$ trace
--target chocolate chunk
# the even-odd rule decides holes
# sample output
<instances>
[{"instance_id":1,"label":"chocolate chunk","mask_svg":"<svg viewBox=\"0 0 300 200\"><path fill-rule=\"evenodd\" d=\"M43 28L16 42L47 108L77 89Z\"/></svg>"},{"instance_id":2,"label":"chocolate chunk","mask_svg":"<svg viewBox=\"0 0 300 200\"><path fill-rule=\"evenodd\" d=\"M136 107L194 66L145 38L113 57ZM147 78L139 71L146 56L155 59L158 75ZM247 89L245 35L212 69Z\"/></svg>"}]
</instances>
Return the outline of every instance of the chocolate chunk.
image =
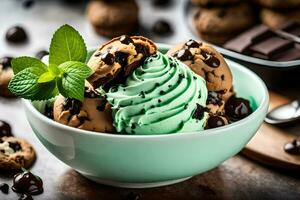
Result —
<instances>
[{"instance_id":1,"label":"chocolate chunk","mask_svg":"<svg viewBox=\"0 0 300 200\"><path fill-rule=\"evenodd\" d=\"M29 194L21 194L21 197L20 195L19 200L33 200L32 196Z\"/></svg>"},{"instance_id":2,"label":"chocolate chunk","mask_svg":"<svg viewBox=\"0 0 300 200\"><path fill-rule=\"evenodd\" d=\"M185 43L185 47L186 46L189 48L199 48L202 44L203 43L198 43L198 42L192 39L191 39Z\"/></svg>"},{"instance_id":3,"label":"chocolate chunk","mask_svg":"<svg viewBox=\"0 0 300 200\"><path fill-rule=\"evenodd\" d=\"M149 57L150 55L149 49L145 46L141 44L135 44L135 49L137 53L139 53L143 54L144 57Z\"/></svg>"},{"instance_id":4,"label":"chocolate chunk","mask_svg":"<svg viewBox=\"0 0 300 200\"><path fill-rule=\"evenodd\" d=\"M82 104L82 102L76 99L70 98L66 98L63 104L63 109L65 110L69 110L70 114L73 115L78 114L80 111Z\"/></svg>"},{"instance_id":5,"label":"chocolate chunk","mask_svg":"<svg viewBox=\"0 0 300 200\"><path fill-rule=\"evenodd\" d=\"M170 6L170 5L172 2L172 0L152 0L152 4L157 7L166 7Z\"/></svg>"},{"instance_id":6,"label":"chocolate chunk","mask_svg":"<svg viewBox=\"0 0 300 200\"><path fill-rule=\"evenodd\" d=\"M300 59L300 50L298 49L295 46L293 47L289 49L276 54L277 55L275 55L270 59L277 61L288 61Z\"/></svg>"},{"instance_id":7,"label":"chocolate chunk","mask_svg":"<svg viewBox=\"0 0 300 200\"><path fill-rule=\"evenodd\" d=\"M14 57L5 56L7 57L4 57L0 58L0 65L2 65L3 69L11 68L11 62L13 58Z\"/></svg>"},{"instance_id":8,"label":"chocolate chunk","mask_svg":"<svg viewBox=\"0 0 300 200\"><path fill-rule=\"evenodd\" d=\"M229 117L231 121L236 121L242 119L246 117L252 113L252 109L248 100L242 98L238 98L238 97L233 96L226 102L225 107L225 114Z\"/></svg>"},{"instance_id":9,"label":"chocolate chunk","mask_svg":"<svg viewBox=\"0 0 300 200\"><path fill-rule=\"evenodd\" d=\"M14 151L15 152L23 150L22 149L21 145L17 142L9 142L9 147L13 149Z\"/></svg>"},{"instance_id":10,"label":"chocolate chunk","mask_svg":"<svg viewBox=\"0 0 300 200\"><path fill-rule=\"evenodd\" d=\"M261 41L273 35L274 35L267 26L263 25L259 25L252 28L236 37L230 40L223 45L225 48L241 53L245 53L251 45Z\"/></svg>"},{"instance_id":11,"label":"chocolate chunk","mask_svg":"<svg viewBox=\"0 0 300 200\"><path fill-rule=\"evenodd\" d=\"M287 153L294 155L300 155L300 140L294 139L294 140L284 145L284 151Z\"/></svg>"},{"instance_id":12,"label":"chocolate chunk","mask_svg":"<svg viewBox=\"0 0 300 200\"><path fill-rule=\"evenodd\" d=\"M25 9L29 9L30 8L34 5L35 1L33 0L24 0L23 2L23 6Z\"/></svg>"},{"instance_id":13,"label":"chocolate chunk","mask_svg":"<svg viewBox=\"0 0 300 200\"><path fill-rule=\"evenodd\" d=\"M208 93L207 102L206 101L207 104L220 105L218 106L222 105L222 96L219 92L213 91L209 91Z\"/></svg>"},{"instance_id":14,"label":"chocolate chunk","mask_svg":"<svg viewBox=\"0 0 300 200\"><path fill-rule=\"evenodd\" d=\"M206 108L197 103L196 106L196 108L193 114L192 118L200 120L204 117L204 113L206 110Z\"/></svg>"},{"instance_id":15,"label":"chocolate chunk","mask_svg":"<svg viewBox=\"0 0 300 200\"><path fill-rule=\"evenodd\" d=\"M51 106L47 104L46 103L44 115L47 117L51 119L54 119L53 110L53 106Z\"/></svg>"},{"instance_id":16,"label":"chocolate chunk","mask_svg":"<svg viewBox=\"0 0 300 200\"><path fill-rule=\"evenodd\" d=\"M15 192L23 194L37 195L43 193L43 183L40 177L37 176L28 171L24 171L24 172L16 174L14 177L13 182L12 190Z\"/></svg>"},{"instance_id":17,"label":"chocolate chunk","mask_svg":"<svg viewBox=\"0 0 300 200\"><path fill-rule=\"evenodd\" d=\"M173 31L171 26L167 21L163 20L159 20L155 22L152 28L152 31L157 34L163 36L170 35Z\"/></svg>"},{"instance_id":18,"label":"chocolate chunk","mask_svg":"<svg viewBox=\"0 0 300 200\"><path fill-rule=\"evenodd\" d=\"M6 33L6 39L8 42L15 43L24 43L28 38L27 34L24 29L25 28L23 28L19 26L14 26L10 28L9 28Z\"/></svg>"},{"instance_id":19,"label":"chocolate chunk","mask_svg":"<svg viewBox=\"0 0 300 200\"><path fill-rule=\"evenodd\" d=\"M128 54L121 52L115 52L115 61L120 64L120 65L124 67L125 65L126 67L127 63Z\"/></svg>"},{"instance_id":20,"label":"chocolate chunk","mask_svg":"<svg viewBox=\"0 0 300 200\"><path fill-rule=\"evenodd\" d=\"M36 53L35 57L39 59L42 59L44 56L49 55L49 52L45 50L40 50L40 51Z\"/></svg>"},{"instance_id":21,"label":"chocolate chunk","mask_svg":"<svg viewBox=\"0 0 300 200\"><path fill-rule=\"evenodd\" d=\"M216 68L220 66L220 62L218 58L211 54L202 50L201 53L201 54L204 58L203 62L209 66L213 68Z\"/></svg>"},{"instance_id":22,"label":"chocolate chunk","mask_svg":"<svg viewBox=\"0 0 300 200\"><path fill-rule=\"evenodd\" d=\"M135 42L127 35L124 35L120 36L120 37L119 41L124 44L128 44L133 43Z\"/></svg>"},{"instance_id":23,"label":"chocolate chunk","mask_svg":"<svg viewBox=\"0 0 300 200\"><path fill-rule=\"evenodd\" d=\"M215 128L220 127L225 125L225 122L221 117L217 116L210 116L207 121L207 128Z\"/></svg>"},{"instance_id":24,"label":"chocolate chunk","mask_svg":"<svg viewBox=\"0 0 300 200\"><path fill-rule=\"evenodd\" d=\"M97 91L92 89L88 87L85 87L84 96L84 97L89 98L98 98L100 95Z\"/></svg>"},{"instance_id":25,"label":"chocolate chunk","mask_svg":"<svg viewBox=\"0 0 300 200\"><path fill-rule=\"evenodd\" d=\"M251 50L255 52L258 57L259 55L257 54L261 54L263 57L264 55L266 59L269 59L277 53L284 51L288 49L293 46L293 42L279 37L272 37L270 38L265 40L261 42L250 47Z\"/></svg>"},{"instance_id":26,"label":"chocolate chunk","mask_svg":"<svg viewBox=\"0 0 300 200\"><path fill-rule=\"evenodd\" d=\"M102 53L101 59L104 63L108 65L112 65L114 63L115 59L114 55L108 52L107 52L103 54Z\"/></svg>"},{"instance_id":27,"label":"chocolate chunk","mask_svg":"<svg viewBox=\"0 0 300 200\"><path fill-rule=\"evenodd\" d=\"M9 192L9 185L5 183L1 183L3 184L0 184L0 191L5 194L8 194Z\"/></svg>"},{"instance_id":28,"label":"chocolate chunk","mask_svg":"<svg viewBox=\"0 0 300 200\"><path fill-rule=\"evenodd\" d=\"M141 200L141 194L133 192L131 192L125 196L124 200Z\"/></svg>"},{"instance_id":29,"label":"chocolate chunk","mask_svg":"<svg viewBox=\"0 0 300 200\"><path fill-rule=\"evenodd\" d=\"M106 98L102 97L98 102L99 102L96 109L101 112L103 112L105 109L107 101Z\"/></svg>"},{"instance_id":30,"label":"chocolate chunk","mask_svg":"<svg viewBox=\"0 0 300 200\"><path fill-rule=\"evenodd\" d=\"M0 120L0 138L6 136L13 136L11 131L11 127L7 122Z\"/></svg>"},{"instance_id":31,"label":"chocolate chunk","mask_svg":"<svg viewBox=\"0 0 300 200\"><path fill-rule=\"evenodd\" d=\"M284 24L279 28L282 30L286 32L299 37L300 35L300 23L295 21L288 21L288 22Z\"/></svg>"},{"instance_id":32,"label":"chocolate chunk","mask_svg":"<svg viewBox=\"0 0 300 200\"><path fill-rule=\"evenodd\" d=\"M191 60L193 59L193 56L191 52L187 49L181 49L183 50L179 50L175 55L178 59L182 61Z\"/></svg>"}]
</instances>

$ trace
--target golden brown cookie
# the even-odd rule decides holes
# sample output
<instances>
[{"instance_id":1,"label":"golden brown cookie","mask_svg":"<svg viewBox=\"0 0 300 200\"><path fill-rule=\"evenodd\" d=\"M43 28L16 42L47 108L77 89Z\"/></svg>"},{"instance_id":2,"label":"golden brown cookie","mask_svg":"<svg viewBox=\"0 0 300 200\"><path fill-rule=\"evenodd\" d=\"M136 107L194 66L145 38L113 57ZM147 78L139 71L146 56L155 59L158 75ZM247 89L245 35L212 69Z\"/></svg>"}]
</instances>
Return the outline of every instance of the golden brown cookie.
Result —
<instances>
[{"instance_id":1,"label":"golden brown cookie","mask_svg":"<svg viewBox=\"0 0 300 200\"><path fill-rule=\"evenodd\" d=\"M11 97L15 96L8 90L8 85L13 76L13 71L11 67L11 63L12 57L4 57L0 59L0 96L7 97Z\"/></svg>"},{"instance_id":2,"label":"golden brown cookie","mask_svg":"<svg viewBox=\"0 0 300 200\"><path fill-rule=\"evenodd\" d=\"M88 3L87 10L87 15L89 20L96 32L100 34L105 36L112 37L118 36L124 34L129 34L137 28L138 24L138 8L137 4L135 0L116 0L112 1L108 0L93 0Z\"/></svg>"},{"instance_id":3,"label":"golden brown cookie","mask_svg":"<svg viewBox=\"0 0 300 200\"><path fill-rule=\"evenodd\" d=\"M292 10L290 9L286 11L277 11L269 9L262 9L260 14L261 20L263 23L272 28L278 28L282 25L286 23L287 21L291 20L300 22L300 8L298 9L294 9Z\"/></svg>"},{"instance_id":4,"label":"golden brown cookie","mask_svg":"<svg viewBox=\"0 0 300 200\"><path fill-rule=\"evenodd\" d=\"M224 108L225 102L232 94L231 87L232 89L232 75L230 70L222 55L210 45L192 40L190 40L185 43L181 43L170 49L167 53L169 55L175 57L180 60L193 70L197 74L203 77L206 81L207 88L209 92L208 95L207 103L211 113L218 114L224 114Z\"/></svg>"},{"instance_id":5,"label":"golden brown cookie","mask_svg":"<svg viewBox=\"0 0 300 200\"><path fill-rule=\"evenodd\" d=\"M255 23L256 19L255 15L254 15L252 7L245 3L223 7L211 7L209 8L199 7L194 17L194 25L200 36L203 40L216 44L222 44L235 35L240 32L250 27Z\"/></svg>"},{"instance_id":6,"label":"golden brown cookie","mask_svg":"<svg viewBox=\"0 0 300 200\"><path fill-rule=\"evenodd\" d=\"M85 98L83 102L75 99L65 98L62 96L57 97L54 104L53 109L54 120L58 122L69 126L91 131L95 131L99 132L110 133L114 130L112 123L112 118L111 109L105 98L100 96L97 92L89 88L86 88L85 93Z\"/></svg>"},{"instance_id":7,"label":"golden brown cookie","mask_svg":"<svg viewBox=\"0 0 300 200\"><path fill-rule=\"evenodd\" d=\"M291 8L300 7L300 1L298 0L254 0L252 1L262 6L270 8L275 8L282 9Z\"/></svg>"},{"instance_id":8,"label":"golden brown cookie","mask_svg":"<svg viewBox=\"0 0 300 200\"><path fill-rule=\"evenodd\" d=\"M192 3L196 5L206 6L217 5L226 5L236 3L242 1L240 0L191 0Z\"/></svg>"},{"instance_id":9,"label":"golden brown cookie","mask_svg":"<svg viewBox=\"0 0 300 200\"><path fill-rule=\"evenodd\" d=\"M19 139L14 137L3 137L1 138L0 139L0 169L3 170L10 171L19 170L22 168L29 168L34 162L36 158L36 156L35 152L33 148L28 142L23 139Z\"/></svg>"},{"instance_id":10,"label":"golden brown cookie","mask_svg":"<svg viewBox=\"0 0 300 200\"><path fill-rule=\"evenodd\" d=\"M157 49L156 45L150 40L144 37L140 36L128 36L125 35L118 37L111 40L96 50L90 59L87 65L95 72L87 79L94 88L98 88L100 86L106 86L109 84L111 85L116 83L120 83L125 80L126 77L131 74L134 69L138 67L145 58L156 53Z\"/></svg>"}]
</instances>

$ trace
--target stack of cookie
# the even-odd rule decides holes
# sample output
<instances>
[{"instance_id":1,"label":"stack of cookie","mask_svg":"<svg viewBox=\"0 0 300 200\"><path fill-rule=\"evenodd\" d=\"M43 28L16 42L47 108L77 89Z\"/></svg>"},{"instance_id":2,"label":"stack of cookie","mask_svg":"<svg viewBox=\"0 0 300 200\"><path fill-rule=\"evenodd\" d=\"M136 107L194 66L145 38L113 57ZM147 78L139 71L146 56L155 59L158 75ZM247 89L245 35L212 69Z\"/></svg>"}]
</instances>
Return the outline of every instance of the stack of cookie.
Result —
<instances>
[{"instance_id":1,"label":"stack of cookie","mask_svg":"<svg viewBox=\"0 0 300 200\"><path fill-rule=\"evenodd\" d=\"M300 0L254 0L255 2L263 7L260 14L261 20L263 23L272 28L278 28L289 20L296 21L300 22Z\"/></svg>"},{"instance_id":2,"label":"stack of cookie","mask_svg":"<svg viewBox=\"0 0 300 200\"><path fill-rule=\"evenodd\" d=\"M138 6L135 0L92 0L88 3L87 10L87 14L88 18L94 29L98 34L109 37L113 37L121 35L126 34L130 35L138 26Z\"/></svg>"},{"instance_id":3,"label":"stack of cookie","mask_svg":"<svg viewBox=\"0 0 300 200\"><path fill-rule=\"evenodd\" d=\"M211 43L220 45L236 35L252 26L256 21L256 17L252 6L241 0L191 0L194 5L197 5L197 11L194 17L194 24L198 32L201 39L205 40Z\"/></svg>"}]
</instances>

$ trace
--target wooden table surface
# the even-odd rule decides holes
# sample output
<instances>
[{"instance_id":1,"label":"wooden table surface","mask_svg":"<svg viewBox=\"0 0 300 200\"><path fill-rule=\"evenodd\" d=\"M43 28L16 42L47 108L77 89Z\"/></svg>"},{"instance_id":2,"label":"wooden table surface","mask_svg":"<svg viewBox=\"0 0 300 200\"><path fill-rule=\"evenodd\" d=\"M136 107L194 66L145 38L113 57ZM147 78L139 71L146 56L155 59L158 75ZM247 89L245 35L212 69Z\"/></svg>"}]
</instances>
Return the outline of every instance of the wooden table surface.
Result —
<instances>
[{"instance_id":1,"label":"wooden table surface","mask_svg":"<svg viewBox=\"0 0 300 200\"><path fill-rule=\"evenodd\" d=\"M259 199L300 199L300 175L290 172L276 169L272 169L252 161L240 155L238 155L226 161L218 167L206 173L196 176L191 179L181 183L164 187L149 189L122 189L105 186L94 183L84 178L50 154L41 144L33 133L25 117L21 101L17 99L6 99L0 98L0 119L8 121L12 126L14 134L19 137L26 138L34 146L38 157L36 162L32 168L32 172L43 178L45 191L42 195L34 196L34 199L58 200L67 199L90 199L94 200L127 199L137 200L158 199ZM0 36L4 34L8 27L16 23L24 24L26 28L30 31L30 42L24 46L9 46L0 39L0 56L9 55L16 55L33 54L39 50L47 47L52 33L56 28L62 24L67 23L71 24L80 30L86 40L89 47L95 46L106 40L105 38L97 37L85 20L84 5L78 5L71 9L58 1L36 1L35 5L30 11L24 10L19 6L21 1L5 0L1 0L0 14ZM145 4L141 13L141 21L146 27L151 25L158 18L163 17L170 21L175 20L174 35L165 39L153 37L155 41L171 43L176 43L191 38L192 34L183 28L185 21L179 17L185 16L178 10L182 8L183 1L179 1L168 10L155 10L157 15L153 17L154 8L146 1L140 0L140 5ZM10 190L9 195L5 195L0 192L0 200L9 200L18 199L17 195ZM12 186L12 177L4 174L0 172L0 183L5 182ZM285 90L285 95L296 96L299 90L291 91ZM288 128L295 133L300 130L299 126ZM151 18L147 17L151 13Z\"/></svg>"}]
</instances>

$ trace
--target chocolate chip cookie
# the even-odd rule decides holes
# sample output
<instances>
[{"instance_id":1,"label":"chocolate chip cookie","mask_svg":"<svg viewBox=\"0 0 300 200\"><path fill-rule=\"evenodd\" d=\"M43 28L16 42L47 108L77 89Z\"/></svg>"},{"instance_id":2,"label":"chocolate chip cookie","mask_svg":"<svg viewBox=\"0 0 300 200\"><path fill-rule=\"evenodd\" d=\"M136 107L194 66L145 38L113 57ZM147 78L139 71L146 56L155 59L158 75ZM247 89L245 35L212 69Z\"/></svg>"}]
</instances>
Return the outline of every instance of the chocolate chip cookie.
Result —
<instances>
[{"instance_id":1,"label":"chocolate chip cookie","mask_svg":"<svg viewBox=\"0 0 300 200\"><path fill-rule=\"evenodd\" d=\"M275 8L282 9L291 8L300 7L300 1L298 0L252 0L262 6L270 8Z\"/></svg>"},{"instance_id":2,"label":"chocolate chip cookie","mask_svg":"<svg viewBox=\"0 0 300 200\"><path fill-rule=\"evenodd\" d=\"M268 9L262 9L260 14L261 20L263 23L272 28L278 28L282 25L291 20L300 22L300 8L296 9L289 9L285 11L279 11ZM299 2L300 4L300 1Z\"/></svg>"},{"instance_id":3,"label":"chocolate chip cookie","mask_svg":"<svg viewBox=\"0 0 300 200\"><path fill-rule=\"evenodd\" d=\"M111 37L119 36L123 34L129 34L133 32L137 28L138 24L138 8L137 4L135 0L116 0L112 1L104 0L93 0L88 3L87 10L87 14L88 18L94 29L98 34L106 36Z\"/></svg>"},{"instance_id":4,"label":"chocolate chip cookie","mask_svg":"<svg viewBox=\"0 0 300 200\"><path fill-rule=\"evenodd\" d=\"M54 120L62 124L81 129L100 132L109 133L113 132L114 129L112 123L112 117L110 105L106 101L105 97L100 96L100 94L94 90L90 88L86 87L85 90L85 98L83 102L75 99L65 98L62 96L57 97L54 104L53 111Z\"/></svg>"},{"instance_id":5,"label":"chocolate chip cookie","mask_svg":"<svg viewBox=\"0 0 300 200\"><path fill-rule=\"evenodd\" d=\"M131 74L133 70L139 66L143 61L147 57L156 53L157 49L156 45L150 40L141 36L128 36L125 35L118 37L111 40L96 50L90 59L87 65L95 72L87 79L94 88L101 86L107 87L115 84L124 82L127 76Z\"/></svg>"},{"instance_id":6,"label":"chocolate chip cookie","mask_svg":"<svg viewBox=\"0 0 300 200\"><path fill-rule=\"evenodd\" d=\"M7 97L13 97L13 95L8 89L8 85L13 76L13 71L11 67L11 60L14 58L10 57L2 57L0 60L0 96Z\"/></svg>"},{"instance_id":7,"label":"chocolate chip cookie","mask_svg":"<svg viewBox=\"0 0 300 200\"><path fill-rule=\"evenodd\" d=\"M4 137L0 138L0 169L3 170L11 171L15 170L19 170L22 168L28 168L32 165L36 158L36 156L35 152L33 148L27 141L13 137Z\"/></svg>"},{"instance_id":8,"label":"chocolate chip cookie","mask_svg":"<svg viewBox=\"0 0 300 200\"><path fill-rule=\"evenodd\" d=\"M206 6L217 5L224 5L236 3L241 1L239 0L191 0L192 3L196 5Z\"/></svg>"},{"instance_id":9,"label":"chocolate chip cookie","mask_svg":"<svg viewBox=\"0 0 300 200\"><path fill-rule=\"evenodd\" d=\"M252 7L245 3L223 7L211 7L209 8L199 7L194 17L194 23L195 27L198 32L200 37L204 40L218 45L222 44L240 32L250 27L255 23L256 19Z\"/></svg>"}]
</instances>

